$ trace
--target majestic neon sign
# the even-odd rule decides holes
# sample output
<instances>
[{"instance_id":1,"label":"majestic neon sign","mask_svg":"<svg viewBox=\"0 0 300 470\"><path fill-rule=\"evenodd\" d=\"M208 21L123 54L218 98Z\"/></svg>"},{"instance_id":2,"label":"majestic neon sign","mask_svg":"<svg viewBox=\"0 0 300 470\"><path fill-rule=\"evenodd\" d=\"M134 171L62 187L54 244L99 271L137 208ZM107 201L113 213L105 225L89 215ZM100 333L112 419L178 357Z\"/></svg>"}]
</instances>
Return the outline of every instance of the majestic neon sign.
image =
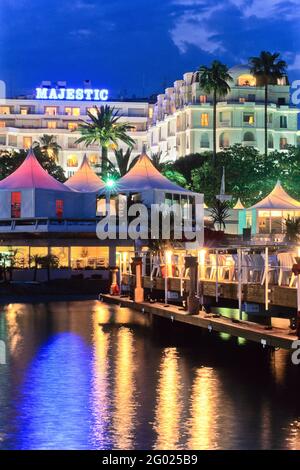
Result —
<instances>
[{"instance_id":1,"label":"majestic neon sign","mask_svg":"<svg viewBox=\"0 0 300 470\"><path fill-rule=\"evenodd\" d=\"M107 101L109 93L107 89L99 89L67 88L61 88L59 89L42 87L44 88L36 88L36 99L51 100L77 100L100 101Z\"/></svg>"}]
</instances>

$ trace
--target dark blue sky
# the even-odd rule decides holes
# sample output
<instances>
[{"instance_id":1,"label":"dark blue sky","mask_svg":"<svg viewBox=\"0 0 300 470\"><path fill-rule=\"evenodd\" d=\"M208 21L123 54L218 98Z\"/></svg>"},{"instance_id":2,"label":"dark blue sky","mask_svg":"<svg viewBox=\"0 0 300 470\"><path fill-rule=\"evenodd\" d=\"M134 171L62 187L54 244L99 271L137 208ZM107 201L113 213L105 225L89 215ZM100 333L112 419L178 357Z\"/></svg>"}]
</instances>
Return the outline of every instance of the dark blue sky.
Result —
<instances>
[{"instance_id":1,"label":"dark blue sky","mask_svg":"<svg viewBox=\"0 0 300 470\"><path fill-rule=\"evenodd\" d=\"M195 70L201 63L208 63L215 57L231 65L245 62L250 55L256 55L263 49L281 52L283 57L290 65L289 72L292 79L300 77L300 34L299 30L300 14L300 0L84 0L0 0L0 78L6 81L9 94L29 92L43 80L67 80L71 86L80 86L83 79L91 79L94 87L108 87L111 95L116 96L120 93L145 95L161 91L186 71Z\"/></svg>"}]
</instances>

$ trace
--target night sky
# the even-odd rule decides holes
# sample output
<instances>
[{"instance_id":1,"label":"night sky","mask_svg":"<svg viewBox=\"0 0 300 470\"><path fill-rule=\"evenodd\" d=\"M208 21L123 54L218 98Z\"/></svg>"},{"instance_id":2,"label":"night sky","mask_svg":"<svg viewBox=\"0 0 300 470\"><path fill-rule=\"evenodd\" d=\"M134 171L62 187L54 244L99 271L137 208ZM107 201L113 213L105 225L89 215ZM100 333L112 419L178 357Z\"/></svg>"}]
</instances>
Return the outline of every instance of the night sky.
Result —
<instances>
[{"instance_id":1,"label":"night sky","mask_svg":"<svg viewBox=\"0 0 300 470\"><path fill-rule=\"evenodd\" d=\"M0 78L6 82L8 94L28 93L44 80L67 80L70 86L81 86L83 79L91 79L94 87L107 87L110 91L110 95L145 96L162 91L185 72L195 70L200 64L207 63L216 58L230 65L247 62L249 56L256 55L263 49L280 52L289 65L289 74L292 79L300 78L300 47L299 42L300 0L120 0L0 0Z\"/></svg>"}]
</instances>

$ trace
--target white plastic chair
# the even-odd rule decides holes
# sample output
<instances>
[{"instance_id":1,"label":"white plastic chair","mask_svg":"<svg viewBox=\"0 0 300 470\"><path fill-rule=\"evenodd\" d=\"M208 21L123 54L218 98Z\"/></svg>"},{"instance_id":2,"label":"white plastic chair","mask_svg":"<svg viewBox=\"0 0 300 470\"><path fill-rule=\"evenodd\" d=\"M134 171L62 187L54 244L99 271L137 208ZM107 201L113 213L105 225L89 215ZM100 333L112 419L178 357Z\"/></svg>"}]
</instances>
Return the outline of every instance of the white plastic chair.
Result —
<instances>
[{"instance_id":1,"label":"white plastic chair","mask_svg":"<svg viewBox=\"0 0 300 470\"><path fill-rule=\"evenodd\" d=\"M278 253L277 257L279 262L280 268L279 267L278 285L281 286L284 276L288 279L287 280L288 282L290 278L290 283L286 283L291 287L295 281L296 277L292 272L292 267L296 262L295 258L293 253L287 252L285 253Z\"/></svg>"}]
</instances>

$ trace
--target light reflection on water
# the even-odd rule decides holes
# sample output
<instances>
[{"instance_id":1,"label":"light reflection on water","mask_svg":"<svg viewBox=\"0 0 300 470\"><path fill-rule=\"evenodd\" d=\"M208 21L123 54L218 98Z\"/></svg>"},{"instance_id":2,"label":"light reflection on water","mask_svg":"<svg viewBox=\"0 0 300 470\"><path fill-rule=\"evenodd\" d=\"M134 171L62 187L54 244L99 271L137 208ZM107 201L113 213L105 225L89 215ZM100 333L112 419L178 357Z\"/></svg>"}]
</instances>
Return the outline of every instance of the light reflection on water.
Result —
<instances>
[{"instance_id":1,"label":"light reflection on water","mask_svg":"<svg viewBox=\"0 0 300 470\"><path fill-rule=\"evenodd\" d=\"M280 351L270 354L256 346L245 344L240 346L229 338L225 341L218 337L199 335L194 338L195 331L178 329L168 323L152 322L148 316L93 301L28 305L11 303L0 310L0 339L6 340L8 352L8 364L0 367L0 449L184 449L277 448L300 449L300 408L298 397L299 371L290 362L288 352Z\"/></svg>"}]
</instances>

